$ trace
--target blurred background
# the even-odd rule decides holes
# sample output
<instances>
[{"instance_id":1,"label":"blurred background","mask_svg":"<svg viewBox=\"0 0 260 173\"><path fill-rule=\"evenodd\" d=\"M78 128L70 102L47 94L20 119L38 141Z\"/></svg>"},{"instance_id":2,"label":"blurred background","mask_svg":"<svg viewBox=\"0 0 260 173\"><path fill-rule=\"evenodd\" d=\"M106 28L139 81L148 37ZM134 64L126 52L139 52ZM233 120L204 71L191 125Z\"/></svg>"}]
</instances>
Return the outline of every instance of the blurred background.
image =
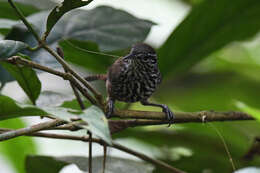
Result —
<instances>
[{"instance_id":1,"label":"blurred background","mask_svg":"<svg viewBox=\"0 0 260 173\"><path fill-rule=\"evenodd\" d=\"M151 0L147 1L133 0L129 1L115 0L96 0L82 10L89 10L104 5L123 10L139 18L149 20L155 23L144 41L158 49L160 67L164 78L163 83L151 100L169 105L175 111L199 111L203 110L226 111L245 111L259 118L260 114L260 76L260 45L258 33L259 26L255 18L259 17L260 6L257 2L246 10L228 8L223 10L224 2L219 4L212 4L212 8L218 8L226 13L217 14L218 10L210 9L203 0ZM163 160L176 167L191 172L209 173L232 172L232 166L222 141L215 129L216 127L224 138L235 165L236 169L251 167L259 172L260 160L259 155L247 161L243 157L253 145L255 136L260 136L260 124L256 121L236 121L234 122L222 122L212 123L215 128L208 124L197 123L177 124L168 128L164 125L129 129L114 135L113 139L117 142L153 157ZM24 172L24 159L27 154L58 156L74 155L79 156L87 156L88 150L88 144L81 142L36 138L21 137L0 143L0 173ZM71 89L68 83L57 77L44 73L40 73L39 78L42 83L42 94L36 104L41 105L59 102L69 102L74 99ZM22 102L29 101L17 82L13 81L5 84L1 93ZM28 118L9 120L0 122L0 127L9 127L18 128L44 121L39 118ZM37 8L52 9L58 1L52 1L24 0L23 4L32 5ZM91 68L78 66L72 62L74 68L83 75L100 72ZM137 158L114 149L109 149L108 154L114 156L136 160ZM61 173L82 172L73 164L62 168ZM154 108L141 106L138 102L131 105L129 109L148 110L161 110ZM101 146L94 145L94 155L102 156L103 150ZM103 82L96 82L95 86L105 94ZM6 29L1 31L0 40L11 30ZM72 132L77 135L83 135L84 132ZM157 167L154 172L164 172ZM243 3L238 3L237 7L241 7ZM204 13L198 11L205 8ZM202 8L202 2L206 5ZM193 9L197 10L192 14Z\"/></svg>"}]
</instances>

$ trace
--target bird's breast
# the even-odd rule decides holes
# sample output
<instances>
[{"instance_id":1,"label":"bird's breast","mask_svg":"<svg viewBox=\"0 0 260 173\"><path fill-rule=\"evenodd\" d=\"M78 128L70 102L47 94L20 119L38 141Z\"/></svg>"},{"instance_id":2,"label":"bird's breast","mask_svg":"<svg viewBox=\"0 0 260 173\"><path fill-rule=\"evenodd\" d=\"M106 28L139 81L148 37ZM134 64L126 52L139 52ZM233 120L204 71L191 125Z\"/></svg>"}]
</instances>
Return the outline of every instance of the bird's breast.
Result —
<instances>
[{"instance_id":1,"label":"bird's breast","mask_svg":"<svg viewBox=\"0 0 260 173\"><path fill-rule=\"evenodd\" d=\"M160 72L158 71L155 72L154 69L145 69L132 68L121 66L119 74L115 76L108 76L108 79L111 84L111 88L109 94L111 96L116 99L120 101L130 102L134 102L147 99L148 98L152 95L160 81Z\"/></svg>"}]
</instances>

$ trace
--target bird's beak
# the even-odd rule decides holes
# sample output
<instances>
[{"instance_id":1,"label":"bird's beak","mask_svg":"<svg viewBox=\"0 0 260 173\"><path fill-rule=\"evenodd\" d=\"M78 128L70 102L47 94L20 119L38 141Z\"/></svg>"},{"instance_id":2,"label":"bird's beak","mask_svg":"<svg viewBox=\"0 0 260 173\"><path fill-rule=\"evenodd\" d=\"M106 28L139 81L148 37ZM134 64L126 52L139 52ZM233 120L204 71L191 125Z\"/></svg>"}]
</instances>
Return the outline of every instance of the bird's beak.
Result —
<instances>
[{"instance_id":1,"label":"bird's beak","mask_svg":"<svg viewBox=\"0 0 260 173\"><path fill-rule=\"evenodd\" d=\"M134 57L131 53L123 57L125 59L132 59Z\"/></svg>"}]
</instances>

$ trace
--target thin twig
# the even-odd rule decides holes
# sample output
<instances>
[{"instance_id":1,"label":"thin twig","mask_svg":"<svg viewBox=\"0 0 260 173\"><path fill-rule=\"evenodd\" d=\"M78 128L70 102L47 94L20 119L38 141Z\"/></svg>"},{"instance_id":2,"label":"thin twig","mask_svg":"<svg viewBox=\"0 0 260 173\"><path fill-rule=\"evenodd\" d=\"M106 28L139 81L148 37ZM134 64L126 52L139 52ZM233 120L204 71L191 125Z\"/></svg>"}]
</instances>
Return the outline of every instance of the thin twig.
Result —
<instances>
[{"instance_id":1,"label":"thin twig","mask_svg":"<svg viewBox=\"0 0 260 173\"><path fill-rule=\"evenodd\" d=\"M1 60L14 64L19 64L27 66L40 70L47 72L54 75L62 77L64 80L68 80L73 83L74 86L89 100L92 104L96 104L96 102L94 98L88 93L88 90L87 90L81 86L73 76L69 73L64 73L41 65L26 59L22 58L18 56L13 56L5 60Z\"/></svg>"},{"instance_id":2,"label":"thin twig","mask_svg":"<svg viewBox=\"0 0 260 173\"><path fill-rule=\"evenodd\" d=\"M39 43L40 45L42 41L41 40L41 39L37 33L33 28L31 24L27 21L25 17L22 13L15 5L12 0L8 0L8 1L11 6L15 11L18 16L26 26L28 29L34 36Z\"/></svg>"},{"instance_id":3,"label":"thin twig","mask_svg":"<svg viewBox=\"0 0 260 173\"><path fill-rule=\"evenodd\" d=\"M154 159L147 156L141 153L134 151L133 150L123 146L114 142L109 147L115 148L117 149L133 155L143 160L151 163L160 167L173 173L186 173L183 171L178 169L171 166L166 163L159 160ZM35 132L37 133L24 134L25 136L42 137L56 139L76 140L79 141L89 142L89 138L86 136L75 136L71 135L57 134L49 133ZM92 142L94 142L104 146L104 145L108 145L105 142L100 139L94 138L92 138ZM2 133L4 133L0 131L0 135Z\"/></svg>"},{"instance_id":4,"label":"thin twig","mask_svg":"<svg viewBox=\"0 0 260 173\"><path fill-rule=\"evenodd\" d=\"M63 120L52 120L47 122L46 122L35 125L28 127L15 130L9 131L3 132L5 133L0 134L0 141L2 141L14 138L20 136L33 133L38 131L46 129L57 126L58 125L60 125L66 122L62 121Z\"/></svg>"},{"instance_id":5,"label":"thin twig","mask_svg":"<svg viewBox=\"0 0 260 173\"><path fill-rule=\"evenodd\" d=\"M104 143L103 148L103 154L104 152L103 162L102 173L105 173L106 164L107 152L107 147Z\"/></svg>"},{"instance_id":6,"label":"thin twig","mask_svg":"<svg viewBox=\"0 0 260 173\"><path fill-rule=\"evenodd\" d=\"M102 106L101 107L103 110L104 108L103 98L102 95L93 88L85 79L78 74L68 65L66 61L61 58L63 57L60 57L57 53L47 46L48 45L43 44L43 48L48 51L51 55L55 57L57 61L77 79L87 88L92 92L97 100L98 100L99 104L98 106Z\"/></svg>"},{"instance_id":7,"label":"thin twig","mask_svg":"<svg viewBox=\"0 0 260 173\"><path fill-rule=\"evenodd\" d=\"M89 140L90 138L89 143L89 167L88 172L91 173L92 173L92 134L89 130L87 133L89 136ZM81 110L84 110L85 109L85 105L83 103L82 99L81 99L79 94L75 87L74 88L74 84L70 81L70 85L74 93L74 94L76 97L78 103L81 108ZM64 59L64 54L63 50L59 47L57 47L57 51L58 55ZM67 73L71 73L66 69L63 65L64 71Z\"/></svg>"}]
</instances>

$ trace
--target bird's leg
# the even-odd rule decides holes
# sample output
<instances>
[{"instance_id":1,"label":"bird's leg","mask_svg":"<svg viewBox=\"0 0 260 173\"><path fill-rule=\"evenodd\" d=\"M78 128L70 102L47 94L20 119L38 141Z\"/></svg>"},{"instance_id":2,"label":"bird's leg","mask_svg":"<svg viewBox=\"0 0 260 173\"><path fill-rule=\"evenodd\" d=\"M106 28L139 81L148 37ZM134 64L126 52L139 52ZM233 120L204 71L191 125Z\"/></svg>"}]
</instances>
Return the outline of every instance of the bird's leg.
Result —
<instances>
[{"instance_id":1,"label":"bird's leg","mask_svg":"<svg viewBox=\"0 0 260 173\"><path fill-rule=\"evenodd\" d=\"M106 81L107 79L107 75L105 74L99 74L95 75L92 75L85 77L85 81L86 80L90 82L98 80L101 80Z\"/></svg>"},{"instance_id":2,"label":"bird's leg","mask_svg":"<svg viewBox=\"0 0 260 173\"><path fill-rule=\"evenodd\" d=\"M169 121L169 126L173 123L174 115L174 114L169 108L167 105L163 104L150 103L148 100L144 100L140 102L142 103L140 104L147 106L152 106L161 107L163 112L166 114L166 117Z\"/></svg>"},{"instance_id":3,"label":"bird's leg","mask_svg":"<svg viewBox=\"0 0 260 173\"><path fill-rule=\"evenodd\" d=\"M107 103L108 109L107 107L106 117L109 118L112 116L114 109L114 101L115 103L114 98L113 100L110 96L108 99L108 103L107 101L108 105Z\"/></svg>"}]
</instances>

